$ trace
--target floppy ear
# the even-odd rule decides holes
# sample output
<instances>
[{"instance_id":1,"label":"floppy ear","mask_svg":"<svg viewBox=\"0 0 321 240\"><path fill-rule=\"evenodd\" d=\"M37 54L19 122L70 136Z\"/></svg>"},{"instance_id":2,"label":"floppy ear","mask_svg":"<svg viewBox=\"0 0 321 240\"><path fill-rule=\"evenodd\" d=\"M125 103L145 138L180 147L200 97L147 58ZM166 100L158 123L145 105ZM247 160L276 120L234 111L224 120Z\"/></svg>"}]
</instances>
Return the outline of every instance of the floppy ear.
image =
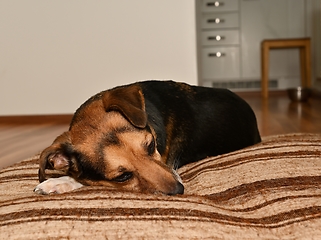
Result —
<instances>
[{"instance_id":1,"label":"floppy ear","mask_svg":"<svg viewBox=\"0 0 321 240\"><path fill-rule=\"evenodd\" d=\"M145 111L145 104L144 97L142 91L140 87L136 85L132 85L130 86L117 88L109 91L105 92L102 98L103 104L106 111L110 111L115 110L120 112L136 127L141 128L145 128L147 124L147 115Z\"/></svg>"},{"instance_id":2,"label":"floppy ear","mask_svg":"<svg viewBox=\"0 0 321 240\"><path fill-rule=\"evenodd\" d=\"M48 169L53 169L68 172L70 166L70 162L68 158L64 153L62 148L64 143L64 145L71 144L70 141L69 134L70 133L66 132L56 138L52 145L42 151L39 161L39 169L38 173L39 181L42 182L46 180L46 175L45 170Z\"/></svg>"}]
</instances>

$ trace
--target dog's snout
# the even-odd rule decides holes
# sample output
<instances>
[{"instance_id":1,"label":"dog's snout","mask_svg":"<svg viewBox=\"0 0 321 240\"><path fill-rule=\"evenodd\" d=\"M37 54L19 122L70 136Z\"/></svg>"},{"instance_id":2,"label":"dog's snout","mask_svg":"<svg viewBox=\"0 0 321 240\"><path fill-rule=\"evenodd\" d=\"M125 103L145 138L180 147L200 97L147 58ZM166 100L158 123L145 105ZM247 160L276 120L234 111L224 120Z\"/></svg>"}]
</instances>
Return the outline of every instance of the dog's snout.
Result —
<instances>
[{"instance_id":1,"label":"dog's snout","mask_svg":"<svg viewBox=\"0 0 321 240\"><path fill-rule=\"evenodd\" d=\"M175 194L183 194L184 192L184 187L182 183L178 182L177 187L177 193Z\"/></svg>"},{"instance_id":2,"label":"dog's snout","mask_svg":"<svg viewBox=\"0 0 321 240\"><path fill-rule=\"evenodd\" d=\"M183 194L184 192L184 187L182 183L178 182L176 184L175 190L168 195L170 195Z\"/></svg>"}]
</instances>

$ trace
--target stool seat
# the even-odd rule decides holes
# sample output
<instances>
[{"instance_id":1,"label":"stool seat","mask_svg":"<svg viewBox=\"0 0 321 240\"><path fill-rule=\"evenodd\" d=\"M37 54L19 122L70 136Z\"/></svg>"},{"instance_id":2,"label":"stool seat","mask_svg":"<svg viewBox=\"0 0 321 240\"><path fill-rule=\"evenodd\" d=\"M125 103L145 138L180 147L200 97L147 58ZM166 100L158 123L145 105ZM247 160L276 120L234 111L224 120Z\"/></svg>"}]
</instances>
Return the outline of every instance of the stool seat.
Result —
<instances>
[{"instance_id":1,"label":"stool seat","mask_svg":"<svg viewBox=\"0 0 321 240\"><path fill-rule=\"evenodd\" d=\"M268 98L268 86L269 76L268 78L269 70L269 49L286 48L299 48L300 52L300 63L301 83L303 87L311 87L311 47L310 38L299 38L297 39L267 39L262 41L261 46L261 81L262 97Z\"/></svg>"}]
</instances>

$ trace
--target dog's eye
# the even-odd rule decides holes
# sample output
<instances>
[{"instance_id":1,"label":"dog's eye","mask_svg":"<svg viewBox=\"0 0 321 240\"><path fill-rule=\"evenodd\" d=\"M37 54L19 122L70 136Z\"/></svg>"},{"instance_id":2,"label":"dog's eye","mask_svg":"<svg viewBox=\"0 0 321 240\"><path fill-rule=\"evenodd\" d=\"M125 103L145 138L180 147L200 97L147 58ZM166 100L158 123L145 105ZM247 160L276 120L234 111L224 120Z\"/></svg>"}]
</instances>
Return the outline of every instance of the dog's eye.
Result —
<instances>
[{"instance_id":1,"label":"dog's eye","mask_svg":"<svg viewBox=\"0 0 321 240\"><path fill-rule=\"evenodd\" d=\"M155 142L153 138L152 141L148 144L147 149L148 155L152 155L155 151Z\"/></svg>"},{"instance_id":2,"label":"dog's eye","mask_svg":"<svg viewBox=\"0 0 321 240\"><path fill-rule=\"evenodd\" d=\"M133 173L129 172L125 172L123 173L117 177L113 178L112 181L117 182L124 182L130 179L131 177L132 179Z\"/></svg>"}]
</instances>

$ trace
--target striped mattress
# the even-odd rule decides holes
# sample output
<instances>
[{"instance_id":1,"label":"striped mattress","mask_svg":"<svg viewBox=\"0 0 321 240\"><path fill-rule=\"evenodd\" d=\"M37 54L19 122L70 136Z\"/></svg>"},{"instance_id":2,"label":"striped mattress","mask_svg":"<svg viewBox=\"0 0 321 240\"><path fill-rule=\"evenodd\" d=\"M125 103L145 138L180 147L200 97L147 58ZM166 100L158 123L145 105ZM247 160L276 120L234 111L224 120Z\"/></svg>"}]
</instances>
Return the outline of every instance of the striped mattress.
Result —
<instances>
[{"instance_id":1,"label":"striped mattress","mask_svg":"<svg viewBox=\"0 0 321 240\"><path fill-rule=\"evenodd\" d=\"M185 194L180 196L169 196L108 191L101 187L85 187L66 194L39 196L32 192L37 183L38 155L0 171L0 239L321 239L321 134L287 134L267 137L259 144L232 153L210 158L182 167L179 171L185 185Z\"/></svg>"}]
</instances>

